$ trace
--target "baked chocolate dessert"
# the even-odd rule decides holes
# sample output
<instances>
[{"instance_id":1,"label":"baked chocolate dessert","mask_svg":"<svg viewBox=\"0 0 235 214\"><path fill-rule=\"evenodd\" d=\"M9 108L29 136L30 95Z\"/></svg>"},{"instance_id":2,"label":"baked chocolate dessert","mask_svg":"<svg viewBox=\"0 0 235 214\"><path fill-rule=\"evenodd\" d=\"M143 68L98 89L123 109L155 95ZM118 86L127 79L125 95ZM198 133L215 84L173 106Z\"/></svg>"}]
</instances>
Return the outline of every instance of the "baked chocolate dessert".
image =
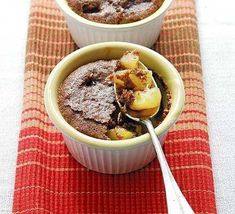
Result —
<instances>
[{"instance_id":1,"label":"baked chocolate dessert","mask_svg":"<svg viewBox=\"0 0 235 214\"><path fill-rule=\"evenodd\" d=\"M133 121L126 117L121 112L121 110L118 106L115 98L114 87L112 78L114 75L132 64L133 62L130 61L124 62L123 57L119 60L100 60L86 64L78 68L67 77L60 86L58 90L58 102L60 111L67 122L77 130L85 134L96 138L117 140L118 139L126 139L135 137L145 133L145 129L140 124ZM155 74L154 77L161 92L161 102L158 114L153 119L155 126L162 122L169 110L170 106L170 95L164 83L160 77ZM127 94L123 93L123 99L128 97L128 91ZM126 53L124 56L128 55L130 53ZM130 93L129 96L133 96Z\"/></svg>"},{"instance_id":2,"label":"baked chocolate dessert","mask_svg":"<svg viewBox=\"0 0 235 214\"><path fill-rule=\"evenodd\" d=\"M74 12L83 17L91 21L102 23L111 24L121 24L135 22L143 19L149 16L159 9L162 4L164 0L67 0L69 5Z\"/></svg>"}]
</instances>

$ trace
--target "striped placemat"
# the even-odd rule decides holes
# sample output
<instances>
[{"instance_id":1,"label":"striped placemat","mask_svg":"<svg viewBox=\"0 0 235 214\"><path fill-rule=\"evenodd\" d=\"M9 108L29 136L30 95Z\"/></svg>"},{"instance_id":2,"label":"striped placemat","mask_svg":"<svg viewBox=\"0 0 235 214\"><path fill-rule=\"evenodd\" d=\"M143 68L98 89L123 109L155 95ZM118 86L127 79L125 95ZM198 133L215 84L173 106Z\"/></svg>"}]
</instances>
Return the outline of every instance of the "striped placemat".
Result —
<instances>
[{"instance_id":1,"label":"striped placemat","mask_svg":"<svg viewBox=\"0 0 235 214\"><path fill-rule=\"evenodd\" d=\"M51 70L63 57L77 48L71 38L62 15L56 6L53 0L32 0L29 25L24 86L24 102L18 152L13 209L13 213L136 213L155 213L160 214L167 213L164 188L157 159L143 169L126 175L105 175L87 170L73 159L66 148L61 135L51 123L45 111L43 100L43 92L46 81ZM176 66L184 80L186 93L186 106L177 124L170 132L164 145L164 149L172 171L181 189L196 213L216 213L213 178L208 137L206 113L199 48L197 25L194 0L175 0L174 4L166 16L160 37L156 44L155 48Z\"/></svg>"}]
</instances>

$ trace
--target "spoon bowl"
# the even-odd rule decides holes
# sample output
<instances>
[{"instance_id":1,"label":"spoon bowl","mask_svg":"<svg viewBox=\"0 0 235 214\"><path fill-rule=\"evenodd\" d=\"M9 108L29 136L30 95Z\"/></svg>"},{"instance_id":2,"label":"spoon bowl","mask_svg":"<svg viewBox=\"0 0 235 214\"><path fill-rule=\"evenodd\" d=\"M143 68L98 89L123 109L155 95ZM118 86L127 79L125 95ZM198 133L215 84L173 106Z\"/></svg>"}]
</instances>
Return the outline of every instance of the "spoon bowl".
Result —
<instances>
[{"instance_id":1,"label":"spoon bowl","mask_svg":"<svg viewBox=\"0 0 235 214\"><path fill-rule=\"evenodd\" d=\"M117 87L116 83L114 83L114 91L116 99L117 102L119 107L121 108L119 109L123 109L123 107L119 100L118 94L117 91L118 90ZM142 119L146 119L148 118L143 118L135 117L131 115L126 111L127 112L123 112L127 117L135 121L140 122L141 122ZM138 68L145 70L149 70L148 69L143 63L139 61L138 64ZM156 111L149 117L148 117L149 119L152 118L158 113L160 107L159 105L157 109L156 107ZM152 81L154 85L154 87L158 88L158 86L154 78L153 77L152 75Z\"/></svg>"}]
</instances>

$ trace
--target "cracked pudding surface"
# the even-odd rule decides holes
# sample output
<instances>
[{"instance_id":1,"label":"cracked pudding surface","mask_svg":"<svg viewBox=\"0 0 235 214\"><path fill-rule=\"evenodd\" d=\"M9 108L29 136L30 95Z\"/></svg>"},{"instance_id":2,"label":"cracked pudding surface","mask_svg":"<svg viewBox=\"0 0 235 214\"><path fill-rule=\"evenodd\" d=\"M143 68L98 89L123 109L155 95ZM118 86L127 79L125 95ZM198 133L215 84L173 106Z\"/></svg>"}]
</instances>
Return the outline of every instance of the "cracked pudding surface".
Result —
<instances>
[{"instance_id":1,"label":"cracked pudding surface","mask_svg":"<svg viewBox=\"0 0 235 214\"><path fill-rule=\"evenodd\" d=\"M115 72L118 68L118 61L114 60L108 61L102 60L87 64L78 68L68 76L60 86L58 95L59 99L59 104L60 110L66 121L76 129L88 135L95 137L104 139L108 137L105 135L108 126L112 121L111 115L113 114L116 109L115 103L115 97L114 90L112 82L105 80L107 76Z\"/></svg>"},{"instance_id":2,"label":"cracked pudding surface","mask_svg":"<svg viewBox=\"0 0 235 214\"><path fill-rule=\"evenodd\" d=\"M158 10L161 6L164 0L67 0L68 4L73 11L79 15L91 21L100 23L113 24L121 24L135 22L143 19L149 16Z\"/></svg>"}]
</instances>

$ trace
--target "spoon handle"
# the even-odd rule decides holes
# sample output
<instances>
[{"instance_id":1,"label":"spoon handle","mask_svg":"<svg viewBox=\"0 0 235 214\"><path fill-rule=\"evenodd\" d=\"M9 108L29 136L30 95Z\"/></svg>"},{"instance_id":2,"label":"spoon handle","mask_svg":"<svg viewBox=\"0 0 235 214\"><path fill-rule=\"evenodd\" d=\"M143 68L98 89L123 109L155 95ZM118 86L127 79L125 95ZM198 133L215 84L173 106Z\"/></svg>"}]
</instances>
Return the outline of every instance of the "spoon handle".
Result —
<instances>
[{"instance_id":1,"label":"spoon handle","mask_svg":"<svg viewBox=\"0 0 235 214\"><path fill-rule=\"evenodd\" d=\"M160 165L162 173L165 186L166 196L167 202L168 214L194 214L194 212L183 195L178 186L171 172L169 167L162 149L162 147L153 127L152 122L149 120L146 120L142 121L147 127L153 142L157 155Z\"/></svg>"}]
</instances>

